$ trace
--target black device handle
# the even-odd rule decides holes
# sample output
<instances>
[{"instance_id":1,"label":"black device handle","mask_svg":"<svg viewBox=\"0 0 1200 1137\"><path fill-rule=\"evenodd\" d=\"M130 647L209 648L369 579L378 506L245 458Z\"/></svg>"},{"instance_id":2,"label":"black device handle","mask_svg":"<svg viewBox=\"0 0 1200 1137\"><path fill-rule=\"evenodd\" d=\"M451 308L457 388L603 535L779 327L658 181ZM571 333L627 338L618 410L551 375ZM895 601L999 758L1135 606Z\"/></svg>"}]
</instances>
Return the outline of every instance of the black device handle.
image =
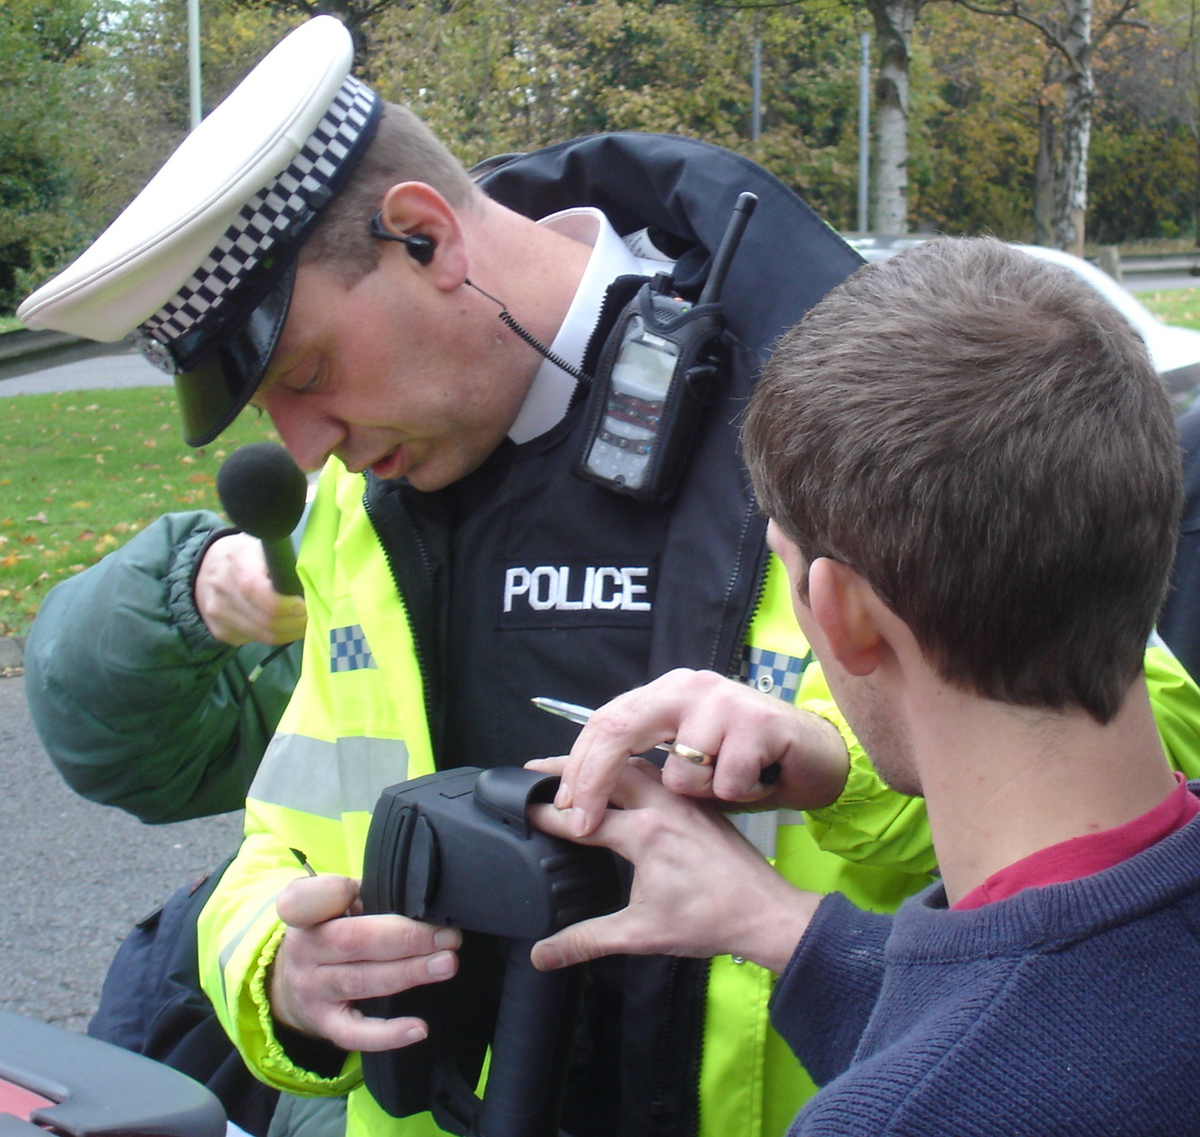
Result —
<instances>
[{"instance_id":1,"label":"black device handle","mask_svg":"<svg viewBox=\"0 0 1200 1137\"><path fill-rule=\"evenodd\" d=\"M282 542L260 539L268 572L273 589L282 596L303 596L303 589L296 567L296 556L289 540Z\"/></svg>"},{"instance_id":2,"label":"black device handle","mask_svg":"<svg viewBox=\"0 0 1200 1137\"><path fill-rule=\"evenodd\" d=\"M562 1095L585 970L580 965L546 973L534 969L530 955L534 940L511 940L509 946L487 1086L471 1137L557 1137Z\"/></svg>"},{"instance_id":3,"label":"black device handle","mask_svg":"<svg viewBox=\"0 0 1200 1137\"><path fill-rule=\"evenodd\" d=\"M407 1048L362 1056L365 1083L384 1110L399 1118L430 1110L441 1130L470 1137L555 1137L585 970L583 965L546 973L535 970L529 957L533 944L571 924L618 910L624 895L617 860L608 850L576 845L531 828L527 814L531 802L552 802L559 779L522 768L481 769L465 767L430 774L383 790L373 814L364 856L362 898L366 913L397 912L412 918L460 927L464 933L457 974L444 982L362 1002L363 1013L380 1017L417 1014L429 1024L428 1038ZM493 1051L482 1098L475 1094L489 1043Z\"/></svg>"}]
</instances>

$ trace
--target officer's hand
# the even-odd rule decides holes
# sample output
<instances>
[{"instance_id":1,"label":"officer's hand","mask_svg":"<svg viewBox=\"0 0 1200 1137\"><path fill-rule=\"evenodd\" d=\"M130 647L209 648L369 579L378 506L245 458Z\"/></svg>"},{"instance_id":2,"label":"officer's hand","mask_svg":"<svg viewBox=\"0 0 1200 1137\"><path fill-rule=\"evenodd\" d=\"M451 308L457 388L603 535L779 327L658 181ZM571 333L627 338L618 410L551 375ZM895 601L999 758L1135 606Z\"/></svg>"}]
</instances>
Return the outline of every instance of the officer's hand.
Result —
<instances>
[{"instance_id":1,"label":"officer's hand","mask_svg":"<svg viewBox=\"0 0 1200 1137\"><path fill-rule=\"evenodd\" d=\"M828 805L841 794L848 772L848 753L837 729L824 719L715 673L678 669L601 707L582 729L565 765L555 805L570 811L573 836L587 835L597 830L615 785L631 756L647 752L660 742L673 742L679 749L710 758L705 765L671 754L662 768L662 784L680 794L734 804L811 809ZM778 778L770 785L763 784L762 771L779 763Z\"/></svg>"},{"instance_id":2,"label":"officer's hand","mask_svg":"<svg viewBox=\"0 0 1200 1137\"><path fill-rule=\"evenodd\" d=\"M220 538L207 549L195 576L194 593L198 612L213 636L222 642L237 646L253 642L272 644L290 643L302 637L306 626L306 606L302 597L282 596L273 589L268 574L261 542L247 534L239 533Z\"/></svg>"},{"instance_id":3,"label":"officer's hand","mask_svg":"<svg viewBox=\"0 0 1200 1137\"><path fill-rule=\"evenodd\" d=\"M621 808L609 811L595 833L580 843L608 847L635 865L629 905L619 912L573 925L536 944L531 955L535 967L546 970L616 953L665 954L704 958L732 952L780 973L787 964L821 897L799 891L780 876L713 806L685 799L665 789L651 774L627 764L613 790L613 803ZM558 837L571 837L568 817L552 806L537 806L529 814L538 828Z\"/></svg>"},{"instance_id":4,"label":"officer's hand","mask_svg":"<svg viewBox=\"0 0 1200 1137\"><path fill-rule=\"evenodd\" d=\"M381 1019L364 1016L354 1005L360 999L391 994L451 977L457 971L461 933L390 914L358 915L358 882L341 876L315 876L292 881L276 900L279 916L288 926L272 966L269 994L273 1016L289 1027L330 1041L346 1051L374 1051L396 1049L427 1037L427 1024L416 1018Z\"/></svg>"}]
</instances>

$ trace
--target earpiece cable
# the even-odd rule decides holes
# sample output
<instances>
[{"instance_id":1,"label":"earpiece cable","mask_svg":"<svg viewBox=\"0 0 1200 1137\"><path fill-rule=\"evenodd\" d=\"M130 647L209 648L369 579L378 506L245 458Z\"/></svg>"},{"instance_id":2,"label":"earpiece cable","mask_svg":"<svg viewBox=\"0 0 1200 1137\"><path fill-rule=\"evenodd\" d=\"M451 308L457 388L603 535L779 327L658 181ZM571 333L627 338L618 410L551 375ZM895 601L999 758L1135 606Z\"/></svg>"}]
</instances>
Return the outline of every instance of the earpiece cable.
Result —
<instances>
[{"instance_id":1,"label":"earpiece cable","mask_svg":"<svg viewBox=\"0 0 1200 1137\"><path fill-rule=\"evenodd\" d=\"M475 284L468 278L465 283L499 306L501 310L498 314L500 320L521 339L543 357L580 382L591 384L591 377L579 368L571 364L545 346L521 325L517 321L511 314L504 303Z\"/></svg>"}]
</instances>

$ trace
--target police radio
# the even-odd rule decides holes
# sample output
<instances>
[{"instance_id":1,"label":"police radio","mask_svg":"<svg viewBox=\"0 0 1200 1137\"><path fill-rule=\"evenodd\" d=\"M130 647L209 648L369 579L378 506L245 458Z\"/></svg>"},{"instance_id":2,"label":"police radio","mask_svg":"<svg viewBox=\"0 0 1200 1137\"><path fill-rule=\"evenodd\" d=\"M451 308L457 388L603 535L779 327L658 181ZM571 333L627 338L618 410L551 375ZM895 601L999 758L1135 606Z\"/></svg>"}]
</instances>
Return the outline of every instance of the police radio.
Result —
<instances>
[{"instance_id":1,"label":"police radio","mask_svg":"<svg viewBox=\"0 0 1200 1137\"><path fill-rule=\"evenodd\" d=\"M641 500L663 502L671 496L683 471L695 425L720 377L723 315L719 297L731 261L757 203L757 195L744 191L738 198L700 296L694 305L674 294L673 277L661 273L642 286L621 313L599 359L588 402L584 448L575 470L579 477Z\"/></svg>"}]
</instances>

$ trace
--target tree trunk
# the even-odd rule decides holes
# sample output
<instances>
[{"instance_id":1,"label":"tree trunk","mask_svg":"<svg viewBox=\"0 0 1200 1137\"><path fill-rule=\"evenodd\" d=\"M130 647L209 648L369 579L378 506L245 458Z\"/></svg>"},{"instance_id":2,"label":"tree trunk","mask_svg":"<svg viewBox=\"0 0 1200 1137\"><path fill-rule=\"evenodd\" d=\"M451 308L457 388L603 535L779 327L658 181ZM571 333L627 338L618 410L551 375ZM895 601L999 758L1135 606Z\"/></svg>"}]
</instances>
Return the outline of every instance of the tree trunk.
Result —
<instances>
[{"instance_id":1,"label":"tree trunk","mask_svg":"<svg viewBox=\"0 0 1200 1137\"><path fill-rule=\"evenodd\" d=\"M1035 244L1050 246L1055 244L1054 223L1056 119L1053 108L1043 102L1038 107L1038 147L1035 160L1034 215Z\"/></svg>"},{"instance_id":2,"label":"tree trunk","mask_svg":"<svg viewBox=\"0 0 1200 1137\"><path fill-rule=\"evenodd\" d=\"M1065 78L1060 143L1055 180L1054 223L1055 245L1081 256L1083 251L1087 200L1087 173L1093 103L1095 94L1092 67L1092 15L1091 0L1068 0L1069 22L1061 43L1069 70Z\"/></svg>"},{"instance_id":3,"label":"tree trunk","mask_svg":"<svg viewBox=\"0 0 1200 1137\"><path fill-rule=\"evenodd\" d=\"M912 31L921 0L865 0L873 19L880 50L880 58L876 90L876 140L874 160L873 229L885 233L902 233L907 231L908 200L907 189L908 66Z\"/></svg>"},{"instance_id":4,"label":"tree trunk","mask_svg":"<svg viewBox=\"0 0 1200 1137\"><path fill-rule=\"evenodd\" d=\"M1055 164L1058 137L1057 126L1057 109L1050 93L1058 78L1055 66L1058 56L1050 54L1043 69L1042 89L1039 95L1037 130L1038 143L1034 173L1034 227L1036 244L1050 246L1055 244L1053 227L1055 182Z\"/></svg>"}]
</instances>

